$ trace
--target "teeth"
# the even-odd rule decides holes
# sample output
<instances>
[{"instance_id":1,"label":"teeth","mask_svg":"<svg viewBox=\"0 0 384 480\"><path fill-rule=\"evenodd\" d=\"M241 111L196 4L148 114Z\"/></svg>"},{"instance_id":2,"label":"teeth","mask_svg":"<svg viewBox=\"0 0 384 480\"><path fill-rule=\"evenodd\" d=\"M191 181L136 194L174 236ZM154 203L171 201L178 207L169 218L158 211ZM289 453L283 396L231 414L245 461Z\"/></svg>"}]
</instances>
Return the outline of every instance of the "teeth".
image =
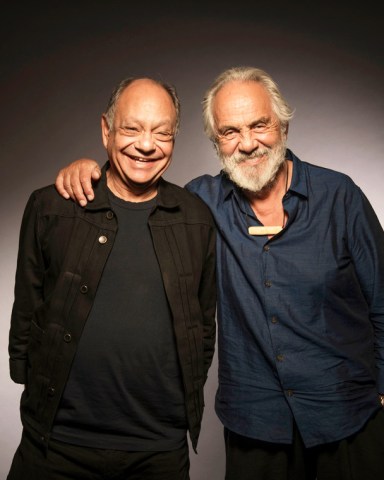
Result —
<instances>
[{"instance_id":1,"label":"teeth","mask_svg":"<svg viewBox=\"0 0 384 480\"><path fill-rule=\"evenodd\" d=\"M151 161L150 159L146 159L141 157L134 157L134 160L140 162L146 163Z\"/></svg>"}]
</instances>

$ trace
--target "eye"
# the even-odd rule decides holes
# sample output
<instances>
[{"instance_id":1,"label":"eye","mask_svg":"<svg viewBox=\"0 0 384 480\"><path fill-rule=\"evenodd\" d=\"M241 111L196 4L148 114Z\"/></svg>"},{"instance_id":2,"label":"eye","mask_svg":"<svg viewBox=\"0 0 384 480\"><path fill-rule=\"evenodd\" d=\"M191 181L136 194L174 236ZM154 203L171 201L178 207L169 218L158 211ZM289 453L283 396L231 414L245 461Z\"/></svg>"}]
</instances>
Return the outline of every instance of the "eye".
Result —
<instances>
[{"instance_id":1,"label":"eye","mask_svg":"<svg viewBox=\"0 0 384 480\"><path fill-rule=\"evenodd\" d=\"M156 140L167 142L172 140L174 136L172 132L166 131L157 131L153 132L153 136L157 139Z\"/></svg>"},{"instance_id":2,"label":"eye","mask_svg":"<svg viewBox=\"0 0 384 480\"><path fill-rule=\"evenodd\" d=\"M227 129L222 132L219 133L219 137L226 140L231 140L235 138L238 133L235 129Z\"/></svg>"},{"instance_id":3,"label":"eye","mask_svg":"<svg viewBox=\"0 0 384 480\"><path fill-rule=\"evenodd\" d=\"M256 133L263 133L267 131L268 130L268 126L267 122L263 121L264 122L259 122L251 126L251 130Z\"/></svg>"},{"instance_id":4,"label":"eye","mask_svg":"<svg viewBox=\"0 0 384 480\"><path fill-rule=\"evenodd\" d=\"M139 133L139 131L137 127L127 125L125 126L120 127L121 132L125 135L130 136L137 136Z\"/></svg>"}]
</instances>

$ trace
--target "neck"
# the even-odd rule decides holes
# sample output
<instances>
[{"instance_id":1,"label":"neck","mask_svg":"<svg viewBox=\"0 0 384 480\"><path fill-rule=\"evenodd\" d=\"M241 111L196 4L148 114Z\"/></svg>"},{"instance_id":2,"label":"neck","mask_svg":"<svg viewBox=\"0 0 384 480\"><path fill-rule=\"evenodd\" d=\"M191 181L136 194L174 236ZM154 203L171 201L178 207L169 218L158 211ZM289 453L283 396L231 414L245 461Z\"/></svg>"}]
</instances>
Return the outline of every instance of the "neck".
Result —
<instances>
[{"instance_id":1,"label":"neck","mask_svg":"<svg viewBox=\"0 0 384 480\"><path fill-rule=\"evenodd\" d=\"M265 235L271 238L285 228L288 217L283 207L283 199L289 187L291 177L292 167L291 162L285 161L277 176L276 181L273 186L266 195L262 196L255 195L247 196L253 211L259 221L261 222L262 226L249 226L248 233L252 235Z\"/></svg>"},{"instance_id":2,"label":"neck","mask_svg":"<svg viewBox=\"0 0 384 480\"><path fill-rule=\"evenodd\" d=\"M276 210L276 206L282 204L282 200L287 191L288 190L291 178L291 162L285 160L282 164L273 182L269 185L259 192L253 192L245 191L244 193L257 216L260 210L261 215L265 209L266 213L270 210Z\"/></svg>"},{"instance_id":3,"label":"neck","mask_svg":"<svg viewBox=\"0 0 384 480\"><path fill-rule=\"evenodd\" d=\"M133 202L142 202L147 201L155 197L157 194L158 180L156 183L146 184L135 184L131 182L130 184L126 184L118 181L109 169L107 172L107 185L114 195L126 201Z\"/></svg>"}]
</instances>

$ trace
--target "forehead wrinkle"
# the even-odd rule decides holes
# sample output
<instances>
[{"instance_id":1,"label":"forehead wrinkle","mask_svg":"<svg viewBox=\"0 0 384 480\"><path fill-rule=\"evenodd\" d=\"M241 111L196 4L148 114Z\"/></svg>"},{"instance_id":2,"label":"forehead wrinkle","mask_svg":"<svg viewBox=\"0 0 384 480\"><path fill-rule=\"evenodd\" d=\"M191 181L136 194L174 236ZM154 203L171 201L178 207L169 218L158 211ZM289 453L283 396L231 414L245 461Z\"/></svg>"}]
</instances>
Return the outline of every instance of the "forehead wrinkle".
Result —
<instances>
[{"instance_id":1,"label":"forehead wrinkle","mask_svg":"<svg viewBox=\"0 0 384 480\"><path fill-rule=\"evenodd\" d=\"M220 129L222 125L235 126L249 126L264 118L270 120L274 116L270 99L266 89L261 85L255 82L247 82L235 81L224 85L217 93L213 105L213 111L216 124Z\"/></svg>"},{"instance_id":2,"label":"forehead wrinkle","mask_svg":"<svg viewBox=\"0 0 384 480\"><path fill-rule=\"evenodd\" d=\"M176 113L175 108L167 92L157 85L150 82L140 82L131 84L122 94L117 103L115 117L120 123L135 122L141 126L151 126L155 128L166 125L170 128L174 127L176 120Z\"/></svg>"}]
</instances>

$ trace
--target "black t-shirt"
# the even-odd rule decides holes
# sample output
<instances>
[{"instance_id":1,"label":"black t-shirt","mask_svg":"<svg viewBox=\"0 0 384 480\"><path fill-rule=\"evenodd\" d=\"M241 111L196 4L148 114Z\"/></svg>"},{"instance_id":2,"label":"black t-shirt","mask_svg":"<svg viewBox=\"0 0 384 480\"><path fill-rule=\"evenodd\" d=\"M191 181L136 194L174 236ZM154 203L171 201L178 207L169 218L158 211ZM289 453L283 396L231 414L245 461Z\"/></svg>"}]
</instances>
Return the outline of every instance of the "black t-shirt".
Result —
<instances>
[{"instance_id":1,"label":"black t-shirt","mask_svg":"<svg viewBox=\"0 0 384 480\"><path fill-rule=\"evenodd\" d=\"M155 254L148 224L149 214L157 199L138 203L125 202L110 193L110 199L118 220L118 233L100 282L92 309L86 323L56 418L52 436L62 441L90 447L143 451L159 451L179 448L185 442L187 429L184 396L171 316L157 259Z\"/></svg>"}]
</instances>

